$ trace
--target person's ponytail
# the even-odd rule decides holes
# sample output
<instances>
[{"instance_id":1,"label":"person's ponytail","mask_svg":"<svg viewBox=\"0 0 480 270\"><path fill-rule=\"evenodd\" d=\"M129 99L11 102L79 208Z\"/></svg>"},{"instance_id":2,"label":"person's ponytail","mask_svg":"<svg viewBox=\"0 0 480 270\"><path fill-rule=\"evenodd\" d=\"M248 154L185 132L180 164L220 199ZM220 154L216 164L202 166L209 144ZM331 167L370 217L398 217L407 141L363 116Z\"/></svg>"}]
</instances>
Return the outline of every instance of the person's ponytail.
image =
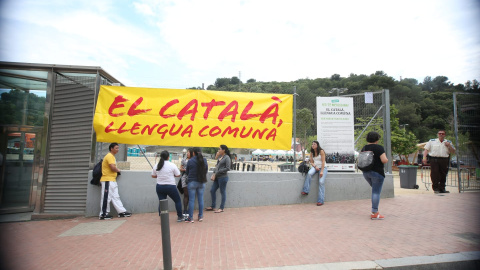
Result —
<instances>
[{"instance_id":1,"label":"person's ponytail","mask_svg":"<svg viewBox=\"0 0 480 270\"><path fill-rule=\"evenodd\" d=\"M160 155L160 159L157 165L157 167L156 171L160 171L164 165L165 160L168 160L169 158L169 152L165 150L163 151L162 151Z\"/></svg>"},{"instance_id":2,"label":"person's ponytail","mask_svg":"<svg viewBox=\"0 0 480 270\"><path fill-rule=\"evenodd\" d=\"M198 147L194 147L193 150L194 153L197 158L198 162L197 175L199 181L203 183L207 182L206 175L205 163L204 160L202 152L201 154L201 149Z\"/></svg>"}]
</instances>

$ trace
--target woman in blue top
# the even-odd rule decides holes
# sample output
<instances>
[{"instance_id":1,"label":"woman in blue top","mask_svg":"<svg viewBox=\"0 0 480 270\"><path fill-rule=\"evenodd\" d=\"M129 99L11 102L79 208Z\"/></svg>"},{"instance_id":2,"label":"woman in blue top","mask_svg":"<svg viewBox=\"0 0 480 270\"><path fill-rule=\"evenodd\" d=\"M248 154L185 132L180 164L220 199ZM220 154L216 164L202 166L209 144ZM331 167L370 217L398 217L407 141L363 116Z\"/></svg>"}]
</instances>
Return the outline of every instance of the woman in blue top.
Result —
<instances>
[{"instance_id":1,"label":"woman in blue top","mask_svg":"<svg viewBox=\"0 0 480 270\"><path fill-rule=\"evenodd\" d=\"M193 217L193 212L195 201L195 197L197 197L199 209L198 221L201 222L203 221L203 210L204 206L203 197L205 186L207 181L206 174L208 170L208 166L206 158L204 158L199 147L193 147L193 157L188 160L186 168L188 190L189 196L189 207L188 205L189 217L184 221L192 223L194 222Z\"/></svg>"}]
</instances>

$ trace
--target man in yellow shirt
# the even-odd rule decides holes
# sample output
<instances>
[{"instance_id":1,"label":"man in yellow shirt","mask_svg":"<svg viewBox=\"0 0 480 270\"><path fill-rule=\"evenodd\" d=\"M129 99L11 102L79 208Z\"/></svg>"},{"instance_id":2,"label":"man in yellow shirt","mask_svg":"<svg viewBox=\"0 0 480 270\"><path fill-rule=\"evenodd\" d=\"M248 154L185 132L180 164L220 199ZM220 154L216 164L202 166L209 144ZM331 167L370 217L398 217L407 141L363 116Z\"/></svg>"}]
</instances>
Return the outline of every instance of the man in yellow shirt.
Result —
<instances>
[{"instance_id":1,"label":"man in yellow shirt","mask_svg":"<svg viewBox=\"0 0 480 270\"><path fill-rule=\"evenodd\" d=\"M109 146L109 152L104 158L102 164L102 176L100 182L102 187L101 200L101 211L99 217L100 220L112 219L113 217L109 215L110 209L110 202L112 202L114 206L118 213L118 217L128 217L132 215L130 212L127 212L122 203L118 191L118 186L116 182L117 175L121 172L116 166L116 161L115 156L119 150L119 145L116 143L111 143Z\"/></svg>"}]
</instances>

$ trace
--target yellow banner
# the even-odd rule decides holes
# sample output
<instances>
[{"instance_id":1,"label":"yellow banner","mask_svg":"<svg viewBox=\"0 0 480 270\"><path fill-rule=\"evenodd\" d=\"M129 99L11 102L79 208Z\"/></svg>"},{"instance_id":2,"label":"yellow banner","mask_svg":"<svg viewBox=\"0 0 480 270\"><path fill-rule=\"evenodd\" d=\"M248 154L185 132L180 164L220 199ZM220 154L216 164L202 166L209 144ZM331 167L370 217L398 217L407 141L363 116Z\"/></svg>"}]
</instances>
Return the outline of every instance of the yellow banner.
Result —
<instances>
[{"instance_id":1,"label":"yellow banner","mask_svg":"<svg viewBox=\"0 0 480 270\"><path fill-rule=\"evenodd\" d=\"M94 118L94 128L99 142L113 142L129 144L182 146L217 147L223 143L231 148L251 148L288 150L291 148L292 126L293 95L194 90L141 88L101 85Z\"/></svg>"}]
</instances>

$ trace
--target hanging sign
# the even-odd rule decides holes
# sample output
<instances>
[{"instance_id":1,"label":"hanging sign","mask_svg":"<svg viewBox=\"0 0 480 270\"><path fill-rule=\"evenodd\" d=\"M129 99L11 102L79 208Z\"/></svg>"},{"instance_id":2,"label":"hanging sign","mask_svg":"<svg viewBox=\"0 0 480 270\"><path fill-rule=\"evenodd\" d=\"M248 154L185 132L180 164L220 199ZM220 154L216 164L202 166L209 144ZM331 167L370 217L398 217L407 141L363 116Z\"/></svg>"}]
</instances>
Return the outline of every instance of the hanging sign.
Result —
<instances>
[{"instance_id":1,"label":"hanging sign","mask_svg":"<svg viewBox=\"0 0 480 270\"><path fill-rule=\"evenodd\" d=\"M320 145L324 150L326 154L327 169L330 171L355 171L354 140L354 123L353 98L349 97L317 97L317 134Z\"/></svg>"},{"instance_id":2,"label":"hanging sign","mask_svg":"<svg viewBox=\"0 0 480 270\"><path fill-rule=\"evenodd\" d=\"M293 95L281 94L248 93L199 90L161 89L112 86L105 86L101 85L94 117L94 128L99 142L113 142L129 144L182 146L217 147L222 143L231 148L252 148L289 150L292 136L292 117Z\"/></svg>"}]
</instances>

